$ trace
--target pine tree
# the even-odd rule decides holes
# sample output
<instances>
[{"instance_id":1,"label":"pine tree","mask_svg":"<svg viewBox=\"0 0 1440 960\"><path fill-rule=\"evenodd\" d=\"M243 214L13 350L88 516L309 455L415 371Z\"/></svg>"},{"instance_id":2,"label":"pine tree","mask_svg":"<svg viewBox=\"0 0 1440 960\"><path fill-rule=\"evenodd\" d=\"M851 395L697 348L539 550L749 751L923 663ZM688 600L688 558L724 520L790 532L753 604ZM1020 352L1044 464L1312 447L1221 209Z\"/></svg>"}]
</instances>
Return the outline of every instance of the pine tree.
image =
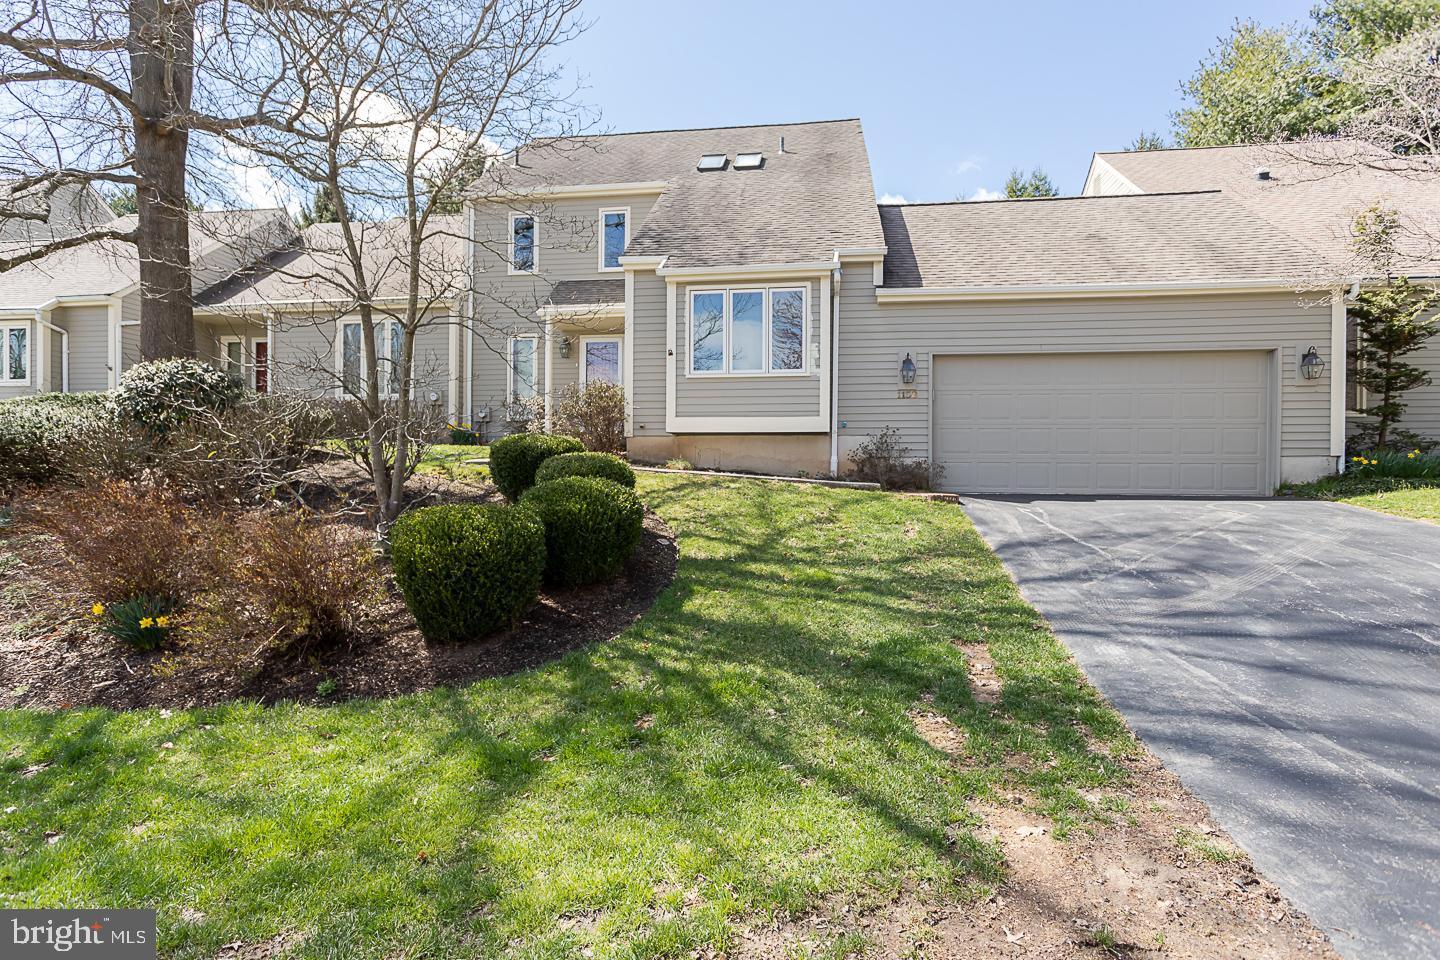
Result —
<instances>
[{"instance_id":1,"label":"pine tree","mask_svg":"<svg viewBox=\"0 0 1440 960\"><path fill-rule=\"evenodd\" d=\"M1027 174L1018 168L1013 169L1005 185L1005 194L1009 199L1057 197L1059 193L1046 173L1039 167Z\"/></svg>"}]
</instances>

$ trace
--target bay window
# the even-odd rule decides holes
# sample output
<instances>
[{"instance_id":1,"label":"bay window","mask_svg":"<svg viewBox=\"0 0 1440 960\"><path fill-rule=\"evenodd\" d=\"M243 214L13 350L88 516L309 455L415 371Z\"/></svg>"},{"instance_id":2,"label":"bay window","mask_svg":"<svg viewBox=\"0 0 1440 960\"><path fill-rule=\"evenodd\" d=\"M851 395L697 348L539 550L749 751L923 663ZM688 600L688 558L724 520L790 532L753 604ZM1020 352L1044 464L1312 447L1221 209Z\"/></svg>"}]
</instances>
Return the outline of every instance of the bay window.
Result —
<instances>
[{"instance_id":1,"label":"bay window","mask_svg":"<svg viewBox=\"0 0 1440 960\"><path fill-rule=\"evenodd\" d=\"M719 374L752 375L781 374L804 374L806 370L807 312L807 287L760 287L756 288L696 289L690 292L690 355L689 372L694 375Z\"/></svg>"}]
</instances>

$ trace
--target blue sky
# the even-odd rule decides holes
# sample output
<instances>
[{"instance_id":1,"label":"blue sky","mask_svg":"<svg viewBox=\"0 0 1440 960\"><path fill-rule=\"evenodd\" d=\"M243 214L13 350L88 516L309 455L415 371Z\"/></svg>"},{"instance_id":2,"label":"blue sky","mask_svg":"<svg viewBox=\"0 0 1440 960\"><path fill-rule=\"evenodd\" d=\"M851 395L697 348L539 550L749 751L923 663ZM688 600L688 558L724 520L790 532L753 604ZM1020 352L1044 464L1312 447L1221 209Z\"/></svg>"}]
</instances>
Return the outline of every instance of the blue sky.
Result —
<instances>
[{"instance_id":1,"label":"blue sky","mask_svg":"<svg viewBox=\"0 0 1440 960\"><path fill-rule=\"evenodd\" d=\"M1001 188L1011 167L1042 166L1064 193L1079 192L1092 150L1124 148L1142 128L1168 132L1168 114L1180 104L1179 83L1240 15L1273 25L1304 19L1314 0L1207 0L1195 3L951 2L793 2L789 0L667 0L587 0L583 13L593 26L561 54L586 81L583 100L601 111L601 129L619 131L861 117L879 194L902 196L911 201L950 200Z\"/></svg>"}]
</instances>

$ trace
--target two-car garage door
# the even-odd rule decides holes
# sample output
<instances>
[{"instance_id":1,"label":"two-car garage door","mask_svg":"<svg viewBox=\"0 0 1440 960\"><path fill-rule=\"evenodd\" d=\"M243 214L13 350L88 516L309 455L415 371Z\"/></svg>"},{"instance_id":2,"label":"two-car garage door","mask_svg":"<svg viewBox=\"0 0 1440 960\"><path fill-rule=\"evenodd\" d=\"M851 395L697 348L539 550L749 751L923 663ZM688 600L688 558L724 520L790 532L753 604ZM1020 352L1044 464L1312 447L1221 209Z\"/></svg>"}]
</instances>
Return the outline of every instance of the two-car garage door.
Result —
<instances>
[{"instance_id":1,"label":"two-car garage door","mask_svg":"<svg viewBox=\"0 0 1440 960\"><path fill-rule=\"evenodd\" d=\"M933 422L934 463L943 469L938 486L964 492L1058 494L1255 495L1269 493L1270 397L1271 354L1263 351L937 356L934 361Z\"/></svg>"}]
</instances>

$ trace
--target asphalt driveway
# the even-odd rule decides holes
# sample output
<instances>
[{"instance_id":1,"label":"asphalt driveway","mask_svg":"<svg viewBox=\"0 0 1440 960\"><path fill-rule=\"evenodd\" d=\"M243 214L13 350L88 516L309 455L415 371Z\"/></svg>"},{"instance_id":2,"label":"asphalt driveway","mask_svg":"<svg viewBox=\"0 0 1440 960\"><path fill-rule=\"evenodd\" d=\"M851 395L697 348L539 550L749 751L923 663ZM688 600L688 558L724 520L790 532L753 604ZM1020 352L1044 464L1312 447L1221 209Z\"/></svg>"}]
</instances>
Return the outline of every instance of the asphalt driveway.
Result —
<instances>
[{"instance_id":1,"label":"asphalt driveway","mask_svg":"<svg viewBox=\"0 0 1440 960\"><path fill-rule=\"evenodd\" d=\"M1046 616L1091 678L1144 740L1209 808L1266 874L1329 935L1341 953L1352 958L1440 958L1440 542L1440 527L1322 502L1204 500L966 499L964 507L1013 574L1026 597Z\"/></svg>"}]
</instances>

